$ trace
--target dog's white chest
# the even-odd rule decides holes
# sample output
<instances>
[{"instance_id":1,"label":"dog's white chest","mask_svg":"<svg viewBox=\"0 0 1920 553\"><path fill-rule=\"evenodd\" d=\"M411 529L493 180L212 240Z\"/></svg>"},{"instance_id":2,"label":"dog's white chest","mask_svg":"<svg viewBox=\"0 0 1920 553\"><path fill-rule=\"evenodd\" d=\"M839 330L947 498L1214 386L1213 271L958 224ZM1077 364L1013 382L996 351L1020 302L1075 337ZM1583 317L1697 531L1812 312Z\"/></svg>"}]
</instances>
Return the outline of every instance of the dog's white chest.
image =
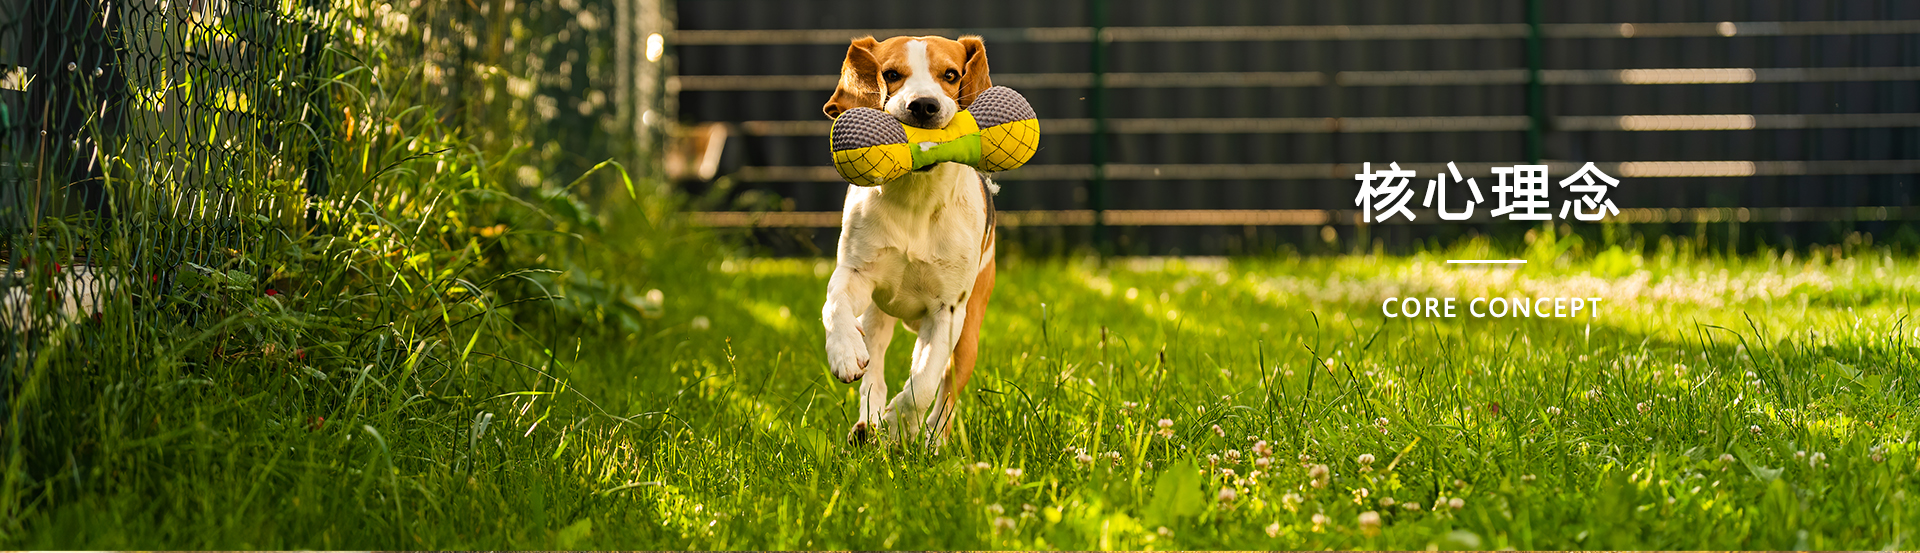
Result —
<instances>
[{"instance_id":1,"label":"dog's white chest","mask_svg":"<svg viewBox=\"0 0 1920 553\"><path fill-rule=\"evenodd\" d=\"M902 319L915 320L922 318L930 310L941 304L952 305L958 298L949 298L957 287L957 279L953 268L962 264L956 260L944 260L912 257L908 255L897 255L889 259L887 265L881 272L898 275L891 279L882 279L876 283L873 299L883 312Z\"/></svg>"},{"instance_id":2,"label":"dog's white chest","mask_svg":"<svg viewBox=\"0 0 1920 553\"><path fill-rule=\"evenodd\" d=\"M887 314L907 320L920 319L931 308L958 303L970 289L983 261L981 247L985 231L986 204L978 176L972 168L955 164L942 164L931 170L910 175L883 185L884 190L856 188L849 193L847 218L840 245L840 263L868 275L875 284L872 300Z\"/></svg>"}]
</instances>

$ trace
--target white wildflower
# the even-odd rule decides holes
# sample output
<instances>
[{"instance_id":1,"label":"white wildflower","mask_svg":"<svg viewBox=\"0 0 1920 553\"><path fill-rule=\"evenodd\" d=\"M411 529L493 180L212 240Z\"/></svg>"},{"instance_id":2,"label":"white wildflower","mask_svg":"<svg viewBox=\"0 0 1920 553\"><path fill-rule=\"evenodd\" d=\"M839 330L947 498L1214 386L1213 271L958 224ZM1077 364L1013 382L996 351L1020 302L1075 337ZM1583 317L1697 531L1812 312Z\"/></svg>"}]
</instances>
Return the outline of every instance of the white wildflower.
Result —
<instances>
[{"instance_id":1,"label":"white wildflower","mask_svg":"<svg viewBox=\"0 0 1920 553\"><path fill-rule=\"evenodd\" d=\"M1328 466L1323 464L1315 464L1309 469L1308 474L1311 481L1311 485L1315 488L1325 488L1330 482L1330 470Z\"/></svg>"},{"instance_id":2,"label":"white wildflower","mask_svg":"<svg viewBox=\"0 0 1920 553\"><path fill-rule=\"evenodd\" d=\"M1017 523L1015 519L1007 517L1002 516L993 518L992 525L993 529L997 533L1001 531L1011 531L1015 529Z\"/></svg>"},{"instance_id":3,"label":"white wildflower","mask_svg":"<svg viewBox=\"0 0 1920 553\"><path fill-rule=\"evenodd\" d=\"M1357 522L1363 532L1369 535L1373 535L1378 533L1381 523L1381 517L1377 512L1373 511L1362 512L1358 517Z\"/></svg>"}]
</instances>

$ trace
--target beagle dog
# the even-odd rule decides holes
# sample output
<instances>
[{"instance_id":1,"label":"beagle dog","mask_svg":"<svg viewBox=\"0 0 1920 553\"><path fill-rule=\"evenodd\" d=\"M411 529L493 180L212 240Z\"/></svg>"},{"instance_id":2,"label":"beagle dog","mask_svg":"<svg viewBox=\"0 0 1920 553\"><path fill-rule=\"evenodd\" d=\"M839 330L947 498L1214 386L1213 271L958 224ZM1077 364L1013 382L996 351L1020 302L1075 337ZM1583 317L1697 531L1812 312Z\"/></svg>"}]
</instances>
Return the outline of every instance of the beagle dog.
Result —
<instances>
[{"instance_id":1,"label":"beagle dog","mask_svg":"<svg viewBox=\"0 0 1920 553\"><path fill-rule=\"evenodd\" d=\"M843 382L859 381L860 415L848 438L856 444L883 437L896 442L912 437L934 448L945 441L957 417L957 399L969 380L976 361L980 327L995 280L995 211L992 197L998 186L971 166L955 163L937 163L873 187L849 186L834 268L822 313L830 373ZM958 40L924 36L854 39L848 48L838 86L822 110L830 119L856 107L880 108L905 124L923 128L943 128L991 84L983 39L965 35ZM900 393L889 400L883 361L898 320L917 335L909 375Z\"/></svg>"}]
</instances>

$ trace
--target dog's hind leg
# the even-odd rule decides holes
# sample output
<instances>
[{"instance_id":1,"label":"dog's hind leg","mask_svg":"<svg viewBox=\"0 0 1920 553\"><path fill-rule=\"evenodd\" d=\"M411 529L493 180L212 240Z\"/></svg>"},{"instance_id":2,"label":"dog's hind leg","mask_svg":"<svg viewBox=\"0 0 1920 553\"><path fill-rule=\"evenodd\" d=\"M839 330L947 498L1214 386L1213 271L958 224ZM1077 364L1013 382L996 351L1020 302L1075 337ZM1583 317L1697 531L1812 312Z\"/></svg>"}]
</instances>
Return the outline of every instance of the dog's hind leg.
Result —
<instances>
[{"instance_id":1,"label":"dog's hind leg","mask_svg":"<svg viewBox=\"0 0 1920 553\"><path fill-rule=\"evenodd\" d=\"M898 438L920 437L929 429L925 426L929 410L937 404L942 382L949 371L953 348L966 315L964 305L952 304L933 308L920 320L910 373L900 392L894 396L883 416L883 425L891 435Z\"/></svg>"},{"instance_id":2,"label":"dog's hind leg","mask_svg":"<svg viewBox=\"0 0 1920 553\"><path fill-rule=\"evenodd\" d=\"M977 277L967 303L965 319L953 351L953 362L942 384L940 398L929 418L937 442L947 439L959 417L957 403L971 377L977 360L980 330L995 281L995 262L990 257Z\"/></svg>"}]
</instances>

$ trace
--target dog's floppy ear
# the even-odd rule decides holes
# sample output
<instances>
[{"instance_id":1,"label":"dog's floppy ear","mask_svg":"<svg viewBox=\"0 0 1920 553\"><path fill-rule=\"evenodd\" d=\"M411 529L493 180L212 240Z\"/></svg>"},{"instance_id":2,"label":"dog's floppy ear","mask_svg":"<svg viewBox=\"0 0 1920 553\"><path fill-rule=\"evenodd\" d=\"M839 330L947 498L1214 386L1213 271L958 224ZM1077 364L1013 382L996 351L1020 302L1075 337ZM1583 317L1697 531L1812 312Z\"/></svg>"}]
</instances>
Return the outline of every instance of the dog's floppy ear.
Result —
<instances>
[{"instance_id":1,"label":"dog's floppy ear","mask_svg":"<svg viewBox=\"0 0 1920 553\"><path fill-rule=\"evenodd\" d=\"M846 54L837 88L823 108L823 113L831 119L848 110L859 107L880 108L884 90L879 90L878 63L873 51L878 43L870 36L852 40Z\"/></svg>"},{"instance_id":2,"label":"dog's floppy ear","mask_svg":"<svg viewBox=\"0 0 1920 553\"><path fill-rule=\"evenodd\" d=\"M967 35L957 39L963 47L965 55L964 68L961 78L958 103L961 109L969 108L978 95L993 86L991 81L988 61L983 40L979 36Z\"/></svg>"}]
</instances>

